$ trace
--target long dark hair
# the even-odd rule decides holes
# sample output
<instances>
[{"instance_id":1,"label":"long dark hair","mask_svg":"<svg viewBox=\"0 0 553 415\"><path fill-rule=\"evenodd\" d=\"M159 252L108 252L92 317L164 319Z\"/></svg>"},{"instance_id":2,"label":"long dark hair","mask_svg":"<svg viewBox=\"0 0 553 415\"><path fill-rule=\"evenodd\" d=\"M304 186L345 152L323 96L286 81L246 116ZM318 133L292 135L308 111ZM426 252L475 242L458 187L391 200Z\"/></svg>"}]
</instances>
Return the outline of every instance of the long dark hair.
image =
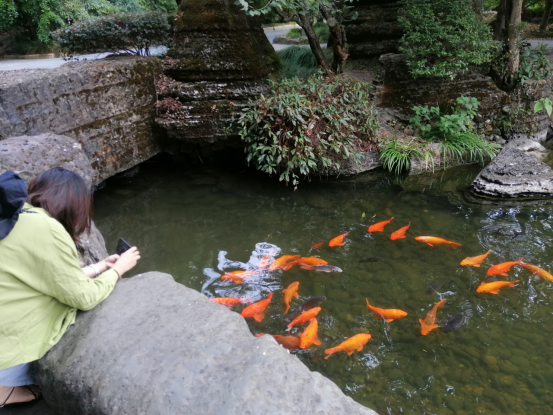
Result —
<instances>
[{"instance_id":1,"label":"long dark hair","mask_svg":"<svg viewBox=\"0 0 553 415\"><path fill-rule=\"evenodd\" d=\"M28 187L28 195L27 202L36 207L45 209L49 214L63 225L74 241L78 241L79 236L84 232L89 231L91 226L92 204L92 199L91 194L84 180L77 174L62 168L53 168L41 174L31 181Z\"/></svg>"}]
</instances>

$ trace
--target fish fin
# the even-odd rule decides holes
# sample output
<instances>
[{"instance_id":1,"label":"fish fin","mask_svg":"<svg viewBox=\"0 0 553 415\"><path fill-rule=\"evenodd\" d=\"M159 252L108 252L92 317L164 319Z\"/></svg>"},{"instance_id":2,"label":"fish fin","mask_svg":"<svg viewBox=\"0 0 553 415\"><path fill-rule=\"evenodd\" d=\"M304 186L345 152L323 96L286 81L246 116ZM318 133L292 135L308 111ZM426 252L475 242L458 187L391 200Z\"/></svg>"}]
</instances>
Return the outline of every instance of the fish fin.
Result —
<instances>
[{"instance_id":1,"label":"fish fin","mask_svg":"<svg viewBox=\"0 0 553 415\"><path fill-rule=\"evenodd\" d=\"M504 273L500 273L499 275L505 276L509 276L508 275L505 271Z\"/></svg>"},{"instance_id":2,"label":"fish fin","mask_svg":"<svg viewBox=\"0 0 553 415\"><path fill-rule=\"evenodd\" d=\"M392 318L390 319L386 319L386 323L387 321L388 323L394 321L394 319Z\"/></svg>"},{"instance_id":3,"label":"fish fin","mask_svg":"<svg viewBox=\"0 0 553 415\"><path fill-rule=\"evenodd\" d=\"M257 314L253 316L254 320L258 321L256 322L261 322L264 318L265 317L265 313L261 313Z\"/></svg>"},{"instance_id":4,"label":"fish fin","mask_svg":"<svg viewBox=\"0 0 553 415\"><path fill-rule=\"evenodd\" d=\"M487 293L498 295L499 293L499 289L491 291L490 291Z\"/></svg>"},{"instance_id":5,"label":"fish fin","mask_svg":"<svg viewBox=\"0 0 553 415\"><path fill-rule=\"evenodd\" d=\"M426 243L430 246L433 247L434 245L430 243Z\"/></svg>"},{"instance_id":6,"label":"fish fin","mask_svg":"<svg viewBox=\"0 0 553 415\"><path fill-rule=\"evenodd\" d=\"M356 350L359 352L361 352L363 348L363 345L360 345Z\"/></svg>"},{"instance_id":7,"label":"fish fin","mask_svg":"<svg viewBox=\"0 0 553 415\"><path fill-rule=\"evenodd\" d=\"M480 267L480 264L473 264L474 267Z\"/></svg>"},{"instance_id":8,"label":"fish fin","mask_svg":"<svg viewBox=\"0 0 553 415\"><path fill-rule=\"evenodd\" d=\"M304 333L302 332L303 333L299 333L298 336L299 337L301 338L301 336L302 338Z\"/></svg>"},{"instance_id":9,"label":"fish fin","mask_svg":"<svg viewBox=\"0 0 553 415\"><path fill-rule=\"evenodd\" d=\"M348 351L346 352L348 356L351 356L353 353L353 351Z\"/></svg>"},{"instance_id":10,"label":"fish fin","mask_svg":"<svg viewBox=\"0 0 553 415\"><path fill-rule=\"evenodd\" d=\"M422 324L424 323L424 320L420 319L419 318L419 323Z\"/></svg>"},{"instance_id":11,"label":"fish fin","mask_svg":"<svg viewBox=\"0 0 553 415\"><path fill-rule=\"evenodd\" d=\"M322 344L320 340L316 337L315 337L313 341L313 344L317 345L321 345Z\"/></svg>"},{"instance_id":12,"label":"fish fin","mask_svg":"<svg viewBox=\"0 0 553 415\"><path fill-rule=\"evenodd\" d=\"M296 291L293 295L293 297L294 297L298 298L299 296L299 295Z\"/></svg>"},{"instance_id":13,"label":"fish fin","mask_svg":"<svg viewBox=\"0 0 553 415\"><path fill-rule=\"evenodd\" d=\"M368 301L368 299L366 299L367 307L368 308L370 309L370 305Z\"/></svg>"}]
</instances>

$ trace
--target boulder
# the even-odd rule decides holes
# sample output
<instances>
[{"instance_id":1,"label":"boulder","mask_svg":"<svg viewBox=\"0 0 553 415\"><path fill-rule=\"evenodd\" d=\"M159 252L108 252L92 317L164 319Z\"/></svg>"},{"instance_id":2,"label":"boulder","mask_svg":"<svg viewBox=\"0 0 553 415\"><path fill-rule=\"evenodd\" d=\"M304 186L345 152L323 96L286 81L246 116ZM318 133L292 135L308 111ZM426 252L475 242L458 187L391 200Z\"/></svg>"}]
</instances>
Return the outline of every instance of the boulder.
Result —
<instances>
[{"instance_id":1,"label":"boulder","mask_svg":"<svg viewBox=\"0 0 553 415\"><path fill-rule=\"evenodd\" d=\"M553 196L553 172L548 165L536 159L536 157L513 146L510 148L504 148L496 157L476 178L473 182L471 189L472 193L478 196L509 198L548 198Z\"/></svg>"},{"instance_id":2,"label":"boulder","mask_svg":"<svg viewBox=\"0 0 553 415\"><path fill-rule=\"evenodd\" d=\"M276 53L266 37L258 20L247 15L234 0L183 0L180 4L175 25L174 45L168 52L164 65L164 73L168 77L157 84L161 108L155 121L168 140L179 140L185 148L189 143L203 145L225 142L237 134L228 130L229 122L233 114L249 101L267 91L269 78L277 61Z\"/></svg>"},{"instance_id":3,"label":"boulder","mask_svg":"<svg viewBox=\"0 0 553 415\"><path fill-rule=\"evenodd\" d=\"M105 244L105 240L100 232L92 221L90 232L82 235L76 245L79 256L79 261L81 267L96 263L108 257L108 253Z\"/></svg>"},{"instance_id":4,"label":"boulder","mask_svg":"<svg viewBox=\"0 0 553 415\"><path fill-rule=\"evenodd\" d=\"M155 81L161 74L161 61L156 58L132 57L115 57L91 61L69 62L58 68L9 71L0 71L0 139L25 135L30 136L48 132L68 136L79 142L97 174L92 178L96 184L117 173L128 169L160 152L162 147L153 133L156 96Z\"/></svg>"},{"instance_id":5,"label":"boulder","mask_svg":"<svg viewBox=\"0 0 553 415\"><path fill-rule=\"evenodd\" d=\"M547 150L544 146L537 142L530 139L524 138L517 138L509 141L505 144L504 148L513 148L534 156L540 161L542 161L546 158L548 154Z\"/></svg>"},{"instance_id":6,"label":"boulder","mask_svg":"<svg viewBox=\"0 0 553 415\"><path fill-rule=\"evenodd\" d=\"M343 394L335 384L317 372L312 372L297 358L278 345L271 336L254 337L240 315L208 300L204 295L175 282L170 275L151 272L120 281L111 296L91 311L79 313L76 322L55 347L36 363L37 377L45 398L58 415L193 414L209 415L214 414L242 415L247 414L356 414L377 415L374 411L362 406Z\"/></svg>"},{"instance_id":7,"label":"boulder","mask_svg":"<svg viewBox=\"0 0 553 415\"><path fill-rule=\"evenodd\" d=\"M93 170L89 159L83 150L82 145L73 139L65 136L48 133L38 135L14 137L0 141L0 173L9 170L13 171L29 182L41 173L54 167L61 167L79 174L85 181L90 189L97 178L97 173Z\"/></svg>"}]
</instances>

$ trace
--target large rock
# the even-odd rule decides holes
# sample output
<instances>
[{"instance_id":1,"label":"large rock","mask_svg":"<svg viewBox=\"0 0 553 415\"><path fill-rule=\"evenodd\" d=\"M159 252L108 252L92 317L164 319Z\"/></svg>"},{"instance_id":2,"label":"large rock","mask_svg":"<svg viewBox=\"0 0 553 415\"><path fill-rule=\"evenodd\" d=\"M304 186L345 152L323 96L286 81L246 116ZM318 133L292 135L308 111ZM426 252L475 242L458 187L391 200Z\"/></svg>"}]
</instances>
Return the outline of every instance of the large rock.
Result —
<instances>
[{"instance_id":1,"label":"large rock","mask_svg":"<svg viewBox=\"0 0 553 415\"><path fill-rule=\"evenodd\" d=\"M75 323L52 350L37 363L38 379L48 403L61 415L113 415L234 414L278 414L282 415L313 414L377 414L345 396L335 384L316 372L312 372L295 357L278 345L271 336L253 337L241 315L209 301L204 295L175 282L170 275L152 272L121 281L111 296L93 310L79 314Z\"/></svg>"},{"instance_id":2,"label":"large rock","mask_svg":"<svg viewBox=\"0 0 553 415\"><path fill-rule=\"evenodd\" d=\"M400 5L400 1L394 0L358 0L353 9L358 13L355 19L347 21L345 24L349 47L349 51L351 59L368 58L388 53L398 53L398 44L403 32L397 20L398 12Z\"/></svg>"},{"instance_id":3,"label":"large rock","mask_svg":"<svg viewBox=\"0 0 553 415\"><path fill-rule=\"evenodd\" d=\"M83 267L88 265L97 263L108 257L105 241L101 233L93 222L92 222L90 231L80 236L79 240L76 244L77 250L79 257L80 266Z\"/></svg>"},{"instance_id":4,"label":"large rock","mask_svg":"<svg viewBox=\"0 0 553 415\"><path fill-rule=\"evenodd\" d=\"M499 155L478 175L472 184L472 191L475 195L489 197L516 198L548 198L553 196L553 172L547 164L537 160L535 156L513 147L503 149Z\"/></svg>"},{"instance_id":5,"label":"large rock","mask_svg":"<svg viewBox=\"0 0 553 415\"><path fill-rule=\"evenodd\" d=\"M80 143L97 174L95 182L101 181L119 172L126 170L158 153L161 147L153 134L156 96L155 81L161 74L161 63L157 58L120 57L99 60L67 63L56 69L9 71L0 71L0 138L39 134L49 132L68 136Z\"/></svg>"},{"instance_id":6,"label":"large rock","mask_svg":"<svg viewBox=\"0 0 553 415\"><path fill-rule=\"evenodd\" d=\"M165 62L164 71L168 78L163 82L158 83L158 93L160 98L159 113L156 121L169 140L178 140L185 146L198 144L204 146L224 142L237 133L228 131L229 121L233 114L249 101L268 90L267 78L271 75L275 61L275 52L265 35L258 20L248 16L233 0L182 0L175 24L174 46L168 52L168 57Z\"/></svg>"},{"instance_id":7,"label":"large rock","mask_svg":"<svg viewBox=\"0 0 553 415\"><path fill-rule=\"evenodd\" d=\"M41 173L54 167L61 167L79 174L85 181L90 189L96 180L97 172L92 169L91 164L80 143L69 137L48 133L35 136L28 136L14 137L0 141L0 173L9 170L13 171L29 182Z\"/></svg>"}]
</instances>

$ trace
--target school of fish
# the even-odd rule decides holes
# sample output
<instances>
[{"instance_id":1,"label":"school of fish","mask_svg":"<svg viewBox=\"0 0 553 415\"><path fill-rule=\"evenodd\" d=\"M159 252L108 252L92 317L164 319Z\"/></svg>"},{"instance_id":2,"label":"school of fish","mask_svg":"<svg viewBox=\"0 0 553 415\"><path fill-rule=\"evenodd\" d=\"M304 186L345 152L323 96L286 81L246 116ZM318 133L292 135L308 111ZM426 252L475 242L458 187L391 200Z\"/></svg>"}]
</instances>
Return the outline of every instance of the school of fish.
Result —
<instances>
[{"instance_id":1,"label":"school of fish","mask_svg":"<svg viewBox=\"0 0 553 415\"><path fill-rule=\"evenodd\" d=\"M318 336L318 324L317 317L322 310L321 304L327 297L310 297L295 309L291 315L283 318L287 326L286 331L290 332L294 327L306 325L296 336L288 335L270 334L279 344L289 350L308 349L313 345L318 346L322 344ZM229 280L237 284L241 284L254 277L262 276L264 272L287 271L296 266L303 270L323 272L344 272L338 267L329 265L327 261L315 256L303 257L299 255L284 255L276 259L266 255L259 259L258 270L241 270L228 272L221 276L221 280ZM232 297L213 298L209 301L220 304L231 310L241 304L246 305L240 314L245 318L252 318L259 323L264 319L267 307L271 304L273 293L269 292L266 298L252 304L252 299ZM508 272L515 266L520 266L539 278L553 282L553 275L537 266L522 262L523 257L516 261L509 261L490 266L486 273L487 277L503 276L508 278ZM342 341L338 345L324 350L327 360L332 354L343 352L350 356L356 351L361 352L363 348L372 337L370 333L357 333ZM438 309L444 308L448 300L442 299L431 308L424 318L418 319L421 335L425 336L440 326L437 317ZM406 311L396 308L381 308L371 305L366 298L366 307L377 318L389 323L408 316ZM514 286L521 280L509 281L494 281L482 282L474 291L479 294L499 294L501 289ZM285 309L283 315L288 314L294 300L299 298L300 281L295 281L282 290ZM418 236L413 239L432 247L443 245L456 249L463 246L459 243L433 236ZM447 320L441 327L444 333L459 330L466 318L462 312ZM493 251L489 250L485 253L463 259L460 266L480 267ZM410 230L411 222L392 232L389 238L393 241L407 239L406 233ZM367 233L384 232L385 227L390 224L394 217L368 226ZM332 238L328 243L328 247L345 247L345 240L351 230ZM451 278L431 284L424 293L428 295L436 293L445 285L451 282L456 278ZM320 242L311 246L311 250L323 247L326 242ZM369 258L358 262L377 262L380 258ZM260 332L256 337L264 336Z\"/></svg>"}]
</instances>

